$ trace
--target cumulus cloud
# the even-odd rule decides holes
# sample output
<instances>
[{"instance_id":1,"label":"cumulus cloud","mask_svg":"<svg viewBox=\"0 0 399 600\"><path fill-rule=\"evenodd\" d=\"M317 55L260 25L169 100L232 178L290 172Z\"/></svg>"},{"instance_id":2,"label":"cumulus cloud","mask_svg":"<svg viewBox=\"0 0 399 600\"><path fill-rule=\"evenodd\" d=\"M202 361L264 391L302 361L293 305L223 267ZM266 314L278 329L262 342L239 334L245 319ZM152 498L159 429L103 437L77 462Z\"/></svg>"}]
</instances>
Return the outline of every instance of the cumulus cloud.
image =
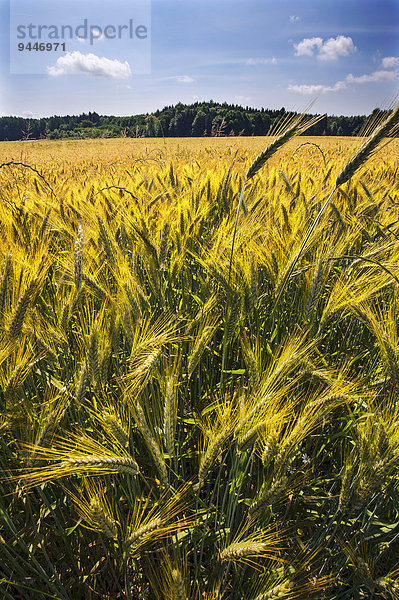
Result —
<instances>
[{"instance_id":1,"label":"cumulus cloud","mask_svg":"<svg viewBox=\"0 0 399 600\"><path fill-rule=\"evenodd\" d=\"M311 84L303 84L289 85L288 90L297 93L305 95L318 95L330 92L338 92L346 89L347 84L358 84L378 82L386 82L393 81L397 78L398 71L379 70L371 73L358 76L354 76L350 74L346 76L345 81L338 81L333 85Z\"/></svg>"},{"instance_id":2,"label":"cumulus cloud","mask_svg":"<svg viewBox=\"0 0 399 600\"><path fill-rule=\"evenodd\" d=\"M256 65L263 64L261 65L270 64L277 64L277 59L274 57L270 58L251 58L247 59L245 64L248 65Z\"/></svg>"},{"instance_id":3,"label":"cumulus cloud","mask_svg":"<svg viewBox=\"0 0 399 600\"><path fill-rule=\"evenodd\" d=\"M305 38L297 44L294 44L295 51L295 56L312 56L317 52L317 58L322 61L333 61L342 56L347 56L354 52L356 48L351 37L350 37L340 35L335 38L330 38L325 41L319 37Z\"/></svg>"},{"instance_id":4,"label":"cumulus cloud","mask_svg":"<svg viewBox=\"0 0 399 600\"><path fill-rule=\"evenodd\" d=\"M379 70L372 73L356 77L350 74L345 78L348 83L362 83L375 82L392 81L396 79L397 73L396 71Z\"/></svg>"},{"instance_id":5,"label":"cumulus cloud","mask_svg":"<svg viewBox=\"0 0 399 600\"><path fill-rule=\"evenodd\" d=\"M382 60L382 65L384 69L391 68L395 68L393 67L399 66L399 57L389 56L391 57L384 57Z\"/></svg>"},{"instance_id":6,"label":"cumulus cloud","mask_svg":"<svg viewBox=\"0 0 399 600\"><path fill-rule=\"evenodd\" d=\"M300 19L300 17L298 16L293 15L289 17L289 21L292 23L298 22Z\"/></svg>"},{"instance_id":7,"label":"cumulus cloud","mask_svg":"<svg viewBox=\"0 0 399 600\"><path fill-rule=\"evenodd\" d=\"M346 89L346 84L342 81L337 81L333 86L329 86L318 84L308 85L304 84L300 85L289 85L288 90L305 95L317 95L324 94L328 92L337 92Z\"/></svg>"},{"instance_id":8,"label":"cumulus cloud","mask_svg":"<svg viewBox=\"0 0 399 600\"><path fill-rule=\"evenodd\" d=\"M311 38L307 38L303 39L300 43L294 45L296 50L295 55L300 56L306 55L311 56L313 55L315 49L320 49L323 43L322 38L318 37Z\"/></svg>"},{"instance_id":9,"label":"cumulus cloud","mask_svg":"<svg viewBox=\"0 0 399 600\"><path fill-rule=\"evenodd\" d=\"M355 47L353 41L351 37L346 37L341 35L334 38L330 38L322 45L320 49L318 59L325 61L331 61L336 60L340 56L347 56L355 51Z\"/></svg>"},{"instance_id":10,"label":"cumulus cloud","mask_svg":"<svg viewBox=\"0 0 399 600\"><path fill-rule=\"evenodd\" d=\"M83 54L77 50L72 52L67 52L65 55L58 58L55 65L48 67L48 73L52 76L58 76L70 74L83 74L121 79L128 79L131 75L131 70L128 61L122 62L116 59L112 60L104 57L100 57L92 53Z\"/></svg>"}]
</instances>

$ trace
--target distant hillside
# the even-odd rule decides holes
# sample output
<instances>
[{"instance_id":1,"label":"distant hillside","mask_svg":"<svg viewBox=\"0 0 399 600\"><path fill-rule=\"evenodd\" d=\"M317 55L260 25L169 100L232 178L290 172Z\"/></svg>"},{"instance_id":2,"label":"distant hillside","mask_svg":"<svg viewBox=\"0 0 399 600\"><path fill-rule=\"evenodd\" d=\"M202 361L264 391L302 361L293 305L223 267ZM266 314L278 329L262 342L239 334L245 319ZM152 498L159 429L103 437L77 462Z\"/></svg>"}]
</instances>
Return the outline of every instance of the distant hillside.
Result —
<instances>
[{"instance_id":1,"label":"distant hillside","mask_svg":"<svg viewBox=\"0 0 399 600\"><path fill-rule=\"evenodd\" d=\"M224 103L208 102L197 102L190 105L179 103L174 106L168 106L151 114L144 114L120 117L112 116L102 116L93 111L76 116L55 116L39 119L15 117L0 117L0 140L55 139L71 138L78 139L104 137L189 137L193 136L266 135L277 121L286 114L285 107L279 110L259 109ZM357 135L365 122L366 116L326 116L307 132L307 135L350 136Z\"/></svg>"}]
</instances>

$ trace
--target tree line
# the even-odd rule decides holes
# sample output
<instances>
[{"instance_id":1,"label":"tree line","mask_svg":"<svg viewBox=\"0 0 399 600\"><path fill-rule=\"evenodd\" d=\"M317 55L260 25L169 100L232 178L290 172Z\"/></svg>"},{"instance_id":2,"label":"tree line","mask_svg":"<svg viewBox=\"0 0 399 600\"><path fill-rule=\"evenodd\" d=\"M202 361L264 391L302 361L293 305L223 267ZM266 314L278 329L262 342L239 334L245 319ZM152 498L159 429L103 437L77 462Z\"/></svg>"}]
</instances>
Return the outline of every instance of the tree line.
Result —
<instances>
[{"instance_id":1,"label":"tree line","mask_svg":"<svg viewBox=\"0 0 399 600\"><path fill-rule=\"evenodd\" d=\"M0 117L0 140L64 139L78 139L102 137L189 137L242 135L247 136L264 136L271 132L276 124L283 119L287 113L284 107L278 110L259 109L233 104L210 102L198 102L188 105L179 103L151 113L128 116L108 116L90 112L79 115L54 116L35 119L10 116ZM325 116L308 131L305 135L350 136L358 135L368 116Z\"/></svg>"}]
</instances>

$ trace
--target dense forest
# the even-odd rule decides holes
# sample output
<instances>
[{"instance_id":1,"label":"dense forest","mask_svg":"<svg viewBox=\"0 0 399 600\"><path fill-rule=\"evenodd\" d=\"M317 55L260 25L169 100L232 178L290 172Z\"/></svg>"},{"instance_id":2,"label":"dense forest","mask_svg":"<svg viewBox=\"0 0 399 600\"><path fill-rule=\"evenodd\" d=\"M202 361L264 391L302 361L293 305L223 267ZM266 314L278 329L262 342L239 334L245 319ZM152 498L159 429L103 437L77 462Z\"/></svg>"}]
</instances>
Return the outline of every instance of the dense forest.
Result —
<instances>
[{"instance_id":1,"label":"dense forest","mask_svg":"<svg viewBox=\"0 0 399 600\"><path fill-rule=\"evenodd\" d=\"M174 106L168 106L151 114L143 114L131 116L102 116L93 111L76 116L55 116L36 119L8 116L0 118L0 140L22 140L45 139L115 137L182 137L243 135L248 136L254 135L261 136L271 131L274 125L284 117L286 111L284 107L278 110L258 109L225 103L210 102L197 102L190 105L179 103ZM359 134L366 118L365 116L326 116L307 131L307 135L352 136Z\"/></svg>"}]
</instances>

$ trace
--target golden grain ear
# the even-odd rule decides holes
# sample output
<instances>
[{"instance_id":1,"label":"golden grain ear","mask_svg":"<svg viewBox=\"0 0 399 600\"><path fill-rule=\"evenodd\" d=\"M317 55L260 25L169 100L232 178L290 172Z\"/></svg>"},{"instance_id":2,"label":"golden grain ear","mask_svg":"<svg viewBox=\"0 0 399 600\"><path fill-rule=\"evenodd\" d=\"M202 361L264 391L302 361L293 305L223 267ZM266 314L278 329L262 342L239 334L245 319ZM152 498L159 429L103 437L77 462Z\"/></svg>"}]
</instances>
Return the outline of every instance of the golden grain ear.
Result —
<instances>
[{"instance_id":1,"label":"golden grain ear","mask_svg":"<svg viewBox=\"0 0 399 600\"><path fill-rule=\"evenodd\" d=\"M366 140L359 149L352 159L348 161L344 168L336 179L335 184L337 188L347 182L354 174L368 159L376 150L385 138L390 136L394 137L398 129L399 123L399 106L397 106L380 125L378 125L374 131Z\"/></svg>"}]
</instances>

